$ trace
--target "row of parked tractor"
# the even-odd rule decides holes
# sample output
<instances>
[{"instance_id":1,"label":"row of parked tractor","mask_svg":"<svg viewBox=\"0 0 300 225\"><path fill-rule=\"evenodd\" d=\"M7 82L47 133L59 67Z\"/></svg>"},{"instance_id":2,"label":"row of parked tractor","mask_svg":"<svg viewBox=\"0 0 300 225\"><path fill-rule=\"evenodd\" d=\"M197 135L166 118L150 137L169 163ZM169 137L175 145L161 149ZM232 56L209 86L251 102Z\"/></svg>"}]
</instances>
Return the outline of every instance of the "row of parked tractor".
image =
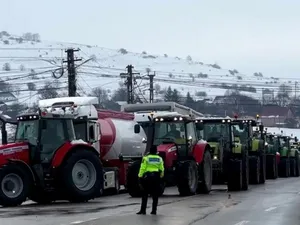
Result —
<instances>
[{"instance_id":1,"label":"row of parked tractor","mask_svg":"<svg viewBox=\"0 0 300 225\"><path fill-rule=\"evenodd\" d=\"M213 184L226 184L229 191L247 190L249 184L263 184L266 179L275 179L279 177L299 176L299 147L297 138L288 137L281 134L269 134L257 118L209 118L196 111L173 102L122 105L121 112L97 109L98 97L66 97L53 99L39 100L39 111L20 115L15 119L0 114L2 141L0 148L0 206L17 206L29 199L37 203L47 204L59 200L67 200L71 202L85 202L107 193L112 194L118 194L122 185L133 198L142 195L138 182L138 173L143 155L147 153L153 145L157 146L158 152L164 161L165 171L165 177L162 183L161 194L163 194L166 186L177 186L180 195L184 196L210 192ZM17 127L15 131L7 131L8 123ZM7 138L9 132L13 133L14 139L9 142Z\"/></svg>"}]
</instances>

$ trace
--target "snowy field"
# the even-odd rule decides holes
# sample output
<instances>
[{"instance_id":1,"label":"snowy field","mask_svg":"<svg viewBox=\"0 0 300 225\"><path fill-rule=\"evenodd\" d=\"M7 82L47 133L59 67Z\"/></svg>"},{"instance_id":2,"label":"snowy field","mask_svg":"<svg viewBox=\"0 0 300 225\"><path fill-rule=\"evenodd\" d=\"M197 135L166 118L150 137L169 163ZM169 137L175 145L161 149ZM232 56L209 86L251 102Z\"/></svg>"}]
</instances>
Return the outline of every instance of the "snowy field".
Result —
<instances>
[{"instance_id":1,"label":"snowy field","mask_svg":"<svg viewBox=\"0 0 300 225\"><path fill-rule=\"evenodd\" d=\"M123 54L118 50L86 45L71 43L50 42L46 41L36 42L25 42L19 43L16 36L11 35L0 37L0 65L3 66L8 62L10 67L9 71L0 71L1 76L3 80L11 83L20 102L31 104L37 101L37 92L36 90L28 91L28 83L35 83L37 91L45 86L45 82L50 82L55 83L61 94L66 94L67 81L66 72L66 64L62 64L62 60L66 58L65 50L69 47L80 48L80 51L75 53L78 58L82 58L82 62L77 62L78 68L78 92L83 95L89 94L93 88L99 87L107 90L111 93L119 87L119 83L125 81L120 78L120 73L125 72L125 68L129 63L134 66L134 72L139 72L141 78L147 77L147 67L156 72L155 83L160 85L161 90L170 86L177 89L184 95L189 91L192 97L203 98L198 96L197 92L206 92L207 96L205 98L212 99L216 96L225 94L226 89L217 87L214 85L241 85L256 88L256 93L240 91L240 93L257 98L261 98L263 89L266 88L277 91L280 84L291 84L293 87L293 80L281 78L272 78L255 76L252 74L244 74L237 71L233 72L234 68L229 69L215 68L210 64L202 62L197 62L190 60L144 53L136 53L130 52ZM142 79L136 79L137 85L136 91L148 99L148 80ZM59 77L62 74L62 78L56 79L53 76ZM59 69L64 66L64 73ZM155 98L160 98L158 93Z\"/></svg>"}]
</instances>

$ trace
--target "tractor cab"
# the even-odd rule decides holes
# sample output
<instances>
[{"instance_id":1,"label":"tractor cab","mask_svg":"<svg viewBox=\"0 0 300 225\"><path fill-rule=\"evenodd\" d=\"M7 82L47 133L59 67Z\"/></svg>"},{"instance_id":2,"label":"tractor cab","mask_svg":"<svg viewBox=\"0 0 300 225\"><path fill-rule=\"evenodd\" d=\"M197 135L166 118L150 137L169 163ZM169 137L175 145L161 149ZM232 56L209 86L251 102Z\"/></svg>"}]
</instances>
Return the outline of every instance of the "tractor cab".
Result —
<instances>
[{"instance_id":1,"label":"tractor cab","mask_svg":"<svg viewBox=\"0 0 300 225\"><path fill-rule=\"evenodd\" d=\"M56 114L50 113L46 111L40 112L37 114L27 114L21 115L17 117L17 126L15 136L15 143L28 143L29 150L30 154L30 158L34 164L43 163L50 163L54 154L59 147L63 146L66 142L70 142L76 139L72 120L73 116L72 115Z\"/></svg>"},{"instance_id":2,"label":"tractor cab","mask_svg":"<svg viewBox=\"0 0 300 225\"><path fill-rule=\"evenodd\" d=\"M233 133L231 127L231 119L225 118L203 118L195 121L196 123L196 128L197 134L199 139L202 139L207 141L211 147L213 152L212 151L213 159L216 160L221 160L223 157L223 150L228 151L231 149L234 143L234 138Z\"/></svg>"},{"instance_id":3,"label":"tractor cab","mask_svg":"<svg viewBox=\"0 0 300 225\"><path fill-rule=\"evenodd\" d=\"M15 136L15 143L27 143L29 148L30 156L30 160L35 164L43 163L47 164L51 163L52 158L57 149L63 146L66 142L70 142L76 139L72 119L74 118L72 115L63 113L56 113L50 112L46 110L39 110L39 113L33 114L26 114L17 116L17 126Z\"/></svg>"},{"instance_id":4,"label":"tractor cab","mask_svg":"<svg viewBox=\"0 0 300 225\"><path fill-rule=\"evenodd\" d=\"M195 128L195 124L191 117L187 116L180 116L167 115L153 118L148 126L147 139L143 141L147 143L147 151L149 151L151 146L154 145L158 147L158 152L162 153L174 151L176 152L178 157L187 157L191 155L192 151L192 146L197 143L197 137ZM139 133L140 129L140 125L137 124L135 127L135 133Z\"/></svg>"}]
</instances>

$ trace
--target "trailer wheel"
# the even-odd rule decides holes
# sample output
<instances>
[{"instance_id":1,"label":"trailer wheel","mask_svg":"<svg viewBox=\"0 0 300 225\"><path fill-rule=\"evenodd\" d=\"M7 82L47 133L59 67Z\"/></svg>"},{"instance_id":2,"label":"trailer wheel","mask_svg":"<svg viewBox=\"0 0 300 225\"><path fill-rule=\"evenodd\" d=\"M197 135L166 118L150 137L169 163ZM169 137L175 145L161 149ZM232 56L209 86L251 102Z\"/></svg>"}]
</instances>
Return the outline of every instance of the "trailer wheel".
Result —
<instances>
[{"instance_id":1,"label":"trailer wheel","mask_svg":"<svg viewBox=\"0 0 300 225\"><path fill-rule=\"evenodd\" d=\"M290 176L294 177L295 175L296 177L296 162L295 158L290 158Z\"/></svg>"},{"instance_id":2,"label":"trailer wheel","mask_svg":"<svg viewBox=\"0 0 300 225\"><path fill-rule=\"evenodd\" d=\"M199 165L200 167L200 176L202 179L201 183L199 183L198 189L197 191L198 193L209 194L211 190L212 184L212 173L213 175L212 162L211 155L209 151L205 151L203 159L203 162Z\"/></svg>"},{"instance_id":3,"label":"trailer wheel","mask_svg":"<svg viewBox=\"0 0 300 225\"><path fill-rule=\"evenodd\" d=\"M260 153L262 154L260 157L260 178L259 182L260 184L264 184L266 180L266 156L264 152Z\"/></svg>"},{"instance_id":4,"label":"trailer wheel","mask_svg":"<svg viewBox=\"0 0 300 225\"><path fill-rule=\"evenodd\" d=\"M249 173L250 171L250 184L259 184L260 180L260 157L258 156L251 156L249 160L250 169Z\"/></svg>"},{"instance_id":5,"label":"trailer wheel","mask_svg":"<svg viewBox=\"0 0 300 225\"><path fill-rule=\"evenodd\" d=\"M85 202L96 197L103 188L103 170L102 165L98 156L92 152L82 149L71 154L64 165L61 171L62 175L62 187L64 190L65 194L71 202Z\"/></svg>"},{"instance_id":6,"label":"trailer wheel","mask_svg":"<svg viewBox=\"0 0 300 225\"><path fill-rule=\"evenodd\" d=\"M5 207L22 205L21 204L26 201L27 198L30 191L31 184L31 180L29 174L24 171L21 167L16 164L7 164L9 165L4 165L0 170L0 204Z\"/></svg>"},{"instance_id":7,"label":"trailer wheel","mask_svg":"<svg viewBox=\"0 0 300 225\"><path fill-rule=\"evenodd\" d=\"M228 170L228 179L227 183L228 191L240 191L242 188L242 160L232 159L229 161Z\"/></svg>"},{"instance_id":8,"label":"trailer wheel","mask_svg":"<svg viewBox=\"0 0 300 225\"><path fill-rule=\"evenodd\" d=\"M285 177L285 178L289 177L290 173L290 162L289 158L283 158L280 160L279 167L279 176L281 177Z\"/></svg>"},{"instance_id":9,"label":"trailer wheel","mask_svg":"<svg viewBox=\"0 0 300 225\"><path fill-rule=\"evenodd\" d=\"M135 161L130 165L129 166L127 172L127 176L126 181L127 179L126 186L127 190L130 196L133 197L140 197L142 196L142 192L139 186L138 179L138 175L141 163L140 161Z\"/></svg>"},{"instance_id":10,"label":"trailer wheel","mask_svg":"<svg viewBox=\"0 0 300 225\"><path fill-rule=\"evenodd\" d=\"M176 172L177 185L179 193L182 196L187 196L196 194L198 185L198 169L196 164L195 161L191 160L190 161L186 161L182 162L177 165Z\"/></svg>"},{"instance_id":11,"label":"trailer wheel","mask_svg":"<svg viewBox=\"0 0 300 225\"><path fill-rule=\"evenodd\" d=\"M277 177L277 167L276 156L274 155L267 155L266 158L266 175L267 179L276 179Z\"/></svg>"}]
</instances>

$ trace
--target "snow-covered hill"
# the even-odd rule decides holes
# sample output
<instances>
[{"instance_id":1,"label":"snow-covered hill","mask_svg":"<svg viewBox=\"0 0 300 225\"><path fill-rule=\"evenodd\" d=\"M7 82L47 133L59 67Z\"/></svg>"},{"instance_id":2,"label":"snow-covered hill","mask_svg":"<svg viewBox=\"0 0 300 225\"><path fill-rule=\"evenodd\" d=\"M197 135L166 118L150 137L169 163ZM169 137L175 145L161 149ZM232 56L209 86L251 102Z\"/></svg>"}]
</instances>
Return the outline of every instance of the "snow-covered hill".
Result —
<instances>
[{"instance_id":1,"label":"snow-covered hill","mask_svg":"<svg viewBox=\"0 0 300 225\"><path fill-rule=\"evenodd\" d=\"M53 78L53 72L59 77L61 70L59 70L62 66L66 69L66 64L62 64L62 60L66 59L65 49L71 47L80 49L80 51L75 53L77 57L84 59L76 65L84 63L77 68L78 92L84 95L90 93L92 89L98 87L109 90L111 93L118 88L121 81L120 73L125 71L125 67L129 64L133 64L135 72L140 72L141 76L146 76L146 72L147 68L156 72L155 84L159 84L161 90L170 86L177 89L184 95L189 91L193 97L202 98L198 92L206 92L206 98L213 99L215 96L222 95L226 92L228 86L236 85L244 87L240 93L257 98L261 98L263 89L266 88L277 91L279 86L284 83L293 86L293 81L282 78L270 78L264 77L260 74L253 75L240 73L232 68L231 70L219 68L215 65L192 61L191 59L181 59L177 57L160 56L152 54L127 52L125 49L121 50L108 49L96 46L92 46L73 43L67 43L43 41L39 41L39 37L31 36L32 41L28 41L17 36L10 35L0 32L0 64L2 71L0 71L1 79L10 83L15 90L13 94L17 95L20 102L32 103L36 101L37 91L28 91L28 83L34 83L37 90L41 89L47 81L54 83L55 81L60 93L67 94L67 70L60 79ZM147 99L148 95L148 80L142 80L138 79L136 91L142 93ZM91 58L93 59L85 63L84 62Z\"/></svg>"}]
</instances>

